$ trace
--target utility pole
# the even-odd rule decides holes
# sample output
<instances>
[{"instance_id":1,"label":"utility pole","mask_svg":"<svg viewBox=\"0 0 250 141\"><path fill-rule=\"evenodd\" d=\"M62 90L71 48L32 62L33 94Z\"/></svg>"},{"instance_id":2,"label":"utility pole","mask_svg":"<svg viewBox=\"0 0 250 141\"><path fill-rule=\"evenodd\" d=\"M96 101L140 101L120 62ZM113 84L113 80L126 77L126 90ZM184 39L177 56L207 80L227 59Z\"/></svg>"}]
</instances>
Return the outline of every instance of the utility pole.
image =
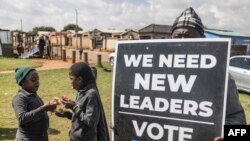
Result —
<instances>
[{"instance_id":1,"label":"utility pole","mask_svg":"<svg viewBox=\"0 0 250 141\"><path fill-rule=\"evenodd\" d=\"M23 19L20 19L21 29L21 31L23 31L22 20Z\"/></svg>"},{"instance_id":2,"label":"utility pole","mask_svg":"<svg viewBox=\"0 0 250 141\"><path fill-rule=\"evenodd\" d=\"M78 13L77 9L75 9L76 13L76 24L75 28L76 36L76 50L78 47Z\"/></svg>"},{"instance_id":3,"label":"utility pole","mask_svg":"<svg viewBox=\"0 0 250 141\"><path fill-rule=\"evenodd\" d=\"M60 33L60 48L61 54L61 58L63 61L63 56L62 43L62 30Z\"/></svg>"}]
</instances>

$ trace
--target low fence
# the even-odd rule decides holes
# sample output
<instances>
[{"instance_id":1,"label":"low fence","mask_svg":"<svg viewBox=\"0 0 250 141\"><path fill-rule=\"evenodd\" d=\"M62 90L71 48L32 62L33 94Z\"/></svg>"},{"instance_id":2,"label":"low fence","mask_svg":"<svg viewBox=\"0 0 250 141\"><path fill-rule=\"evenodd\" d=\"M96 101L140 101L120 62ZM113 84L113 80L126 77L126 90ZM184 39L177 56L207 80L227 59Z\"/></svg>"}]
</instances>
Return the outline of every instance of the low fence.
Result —
<instances>
[{"instance_id":1,"label":"low fence","mask_svg":"<svg viewBox=\"0 0 250 141\"><path fill-rule=\"evenodd\" d=\"M87 50L83 50L82 57L80 54L79 50L73 49L68 49L57 47L53 47L52 50L52 59L60 59L66 61L68 59L73 61L73 63L77 60L83 60L85 62L93 62L97 63L103 61L108 61L108 54L110 53L104 52L99 52ZM99 60L100 58L101 60L101 61ZM99 55L99 59L98 57Z\"/></svg>"}]
</instances>

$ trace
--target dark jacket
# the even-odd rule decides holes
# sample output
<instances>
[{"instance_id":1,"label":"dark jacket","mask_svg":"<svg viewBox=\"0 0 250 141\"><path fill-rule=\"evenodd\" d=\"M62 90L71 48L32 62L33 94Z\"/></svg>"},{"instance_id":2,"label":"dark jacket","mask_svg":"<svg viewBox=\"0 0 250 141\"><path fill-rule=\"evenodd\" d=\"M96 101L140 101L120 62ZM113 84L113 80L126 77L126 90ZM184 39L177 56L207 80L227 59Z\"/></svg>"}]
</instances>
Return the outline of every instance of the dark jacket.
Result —
<instances>
[{"instance_id":1,"label":"dark jacket","mask_svg":"<svg viewBox=\"0 0 250 141\"><path fill-rule=\"evenodd\" d=\"M80 90L76 99L76 105L74 108L73 107L71 121L72 119L72 125L70 131L70 140L73 141L109 141L109 137L107 125L104 111L101 100L99 94L99 93L95 85L96 84L89 84L82 90Z\"/></svg>"},{"instance_id":2,"label":"dark jacket","mask_svg":"<svg viewBox=\"0 0 250 141\"><path fill-rule=\"evenodd\" d=\"M47 113L40 108L38 108L44 104L40 97L36 94L34 93L30 93L22 89L21 90L20 89L14 98L13 97L12 105L14 109L17 121L18 121L19 126L18 130L16 134L16 140L30 140L43 141L47 141L48 139L47 130L49 126L49 119Z\"/></svg>"},{"instance_id":3,"label":"dark jacket","mask_svg":"<svg viewBox=\"0 0 250 141\"><path fill-rule=\"evenodd\" d=\"M228 86L227 103L226 116L226 120L225 124L230 125L242 124L246 124L246 120L245 113L239 101L238 93L237 88L235 84L235 82L229 74Z\"/></svg>"}]
</instances>

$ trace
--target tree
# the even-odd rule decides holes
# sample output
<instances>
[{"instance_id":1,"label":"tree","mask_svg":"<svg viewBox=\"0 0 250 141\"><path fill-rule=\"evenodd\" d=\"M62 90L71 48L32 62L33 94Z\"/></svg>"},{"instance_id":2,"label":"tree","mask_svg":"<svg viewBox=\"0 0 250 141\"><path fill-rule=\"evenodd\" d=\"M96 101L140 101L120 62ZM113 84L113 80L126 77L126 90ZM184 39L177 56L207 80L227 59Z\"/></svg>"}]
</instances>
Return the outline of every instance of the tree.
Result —
<instances>
[{"instance_id":1,"label":"tree","mask_svg":"<svg viewBox=\"0 0 250 141\"><path fill-rule=\"evenodd\" d=\"M77 24L69 24L65 26L64 27L62 31L72 30L76 30L76 25ZM78 31L82 31L83 29L82 28L78 26L77 27L78 27L77 30Z\"/></svg>"},{"instance_id":2,"label":"tree","mask_svg":"<svg viewBox=\"0 0 250 141\"><path fill-rule=\"evenodd\" d=\"M42 26L38 27L34 27L32 30L32 31L27 32L32 35L37 35L38 33L38 31L47 31L51 32L56 31L55 28L51 27Z\"/></svg>"}]
</instances>

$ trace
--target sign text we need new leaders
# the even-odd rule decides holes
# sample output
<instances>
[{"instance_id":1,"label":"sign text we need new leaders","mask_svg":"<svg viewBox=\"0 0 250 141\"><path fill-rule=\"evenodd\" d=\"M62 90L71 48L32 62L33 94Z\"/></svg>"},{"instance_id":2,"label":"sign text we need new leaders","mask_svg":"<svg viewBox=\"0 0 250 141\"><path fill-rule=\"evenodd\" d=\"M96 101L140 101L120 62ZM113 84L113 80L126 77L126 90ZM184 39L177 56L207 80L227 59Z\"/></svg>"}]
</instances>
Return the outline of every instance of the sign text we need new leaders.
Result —
<instances>
[{"instance_id":1,"label":"sign text we need new leaders","mask_svg":"<svg viewBox=\"0 0 250 141\"><path fill-rule=\"evenodd\" d=\"M162 141L179 141L190 140L194 141L207 140L212 140L216 137L222 135L225 113L225 106L227 82L227 73L228 58L230 42L226 39L196 39L172 40L164 40L121 42L118 43L113 86L113 122L115 126L115 133L112 138L116 141L130 141L134 140L143 141L157 140Z\"/></svg>"}]
</instances>

